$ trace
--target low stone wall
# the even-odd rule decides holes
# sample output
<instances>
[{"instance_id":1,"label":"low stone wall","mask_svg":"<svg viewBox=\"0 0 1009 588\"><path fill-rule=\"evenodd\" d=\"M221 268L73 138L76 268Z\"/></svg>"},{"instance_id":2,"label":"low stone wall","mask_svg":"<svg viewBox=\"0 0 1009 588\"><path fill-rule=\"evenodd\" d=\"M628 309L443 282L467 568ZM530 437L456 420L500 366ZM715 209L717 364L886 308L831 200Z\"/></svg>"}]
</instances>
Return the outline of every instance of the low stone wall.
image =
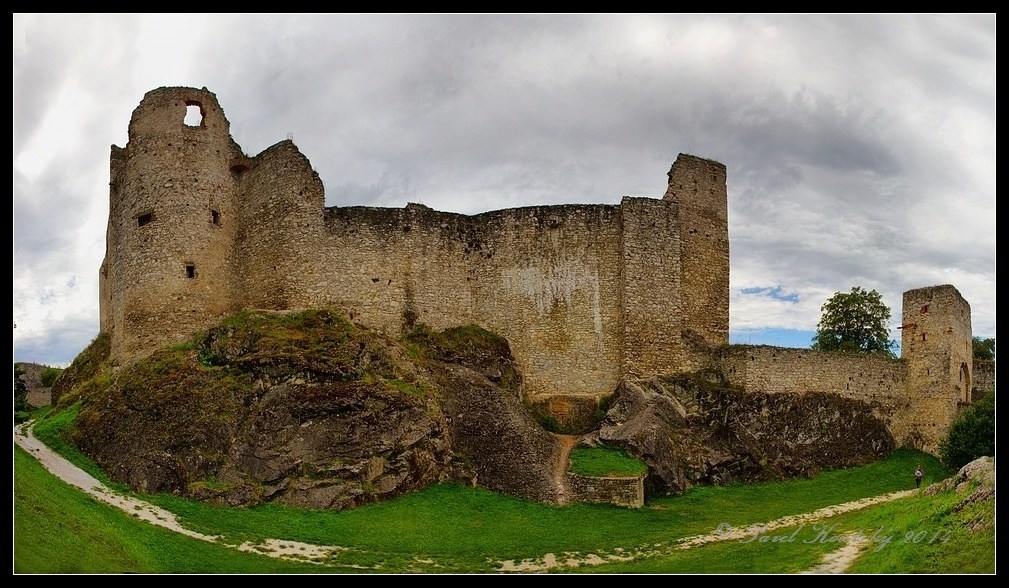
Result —
<instances>
[{"instance_id":1,"label":"low stone wall","mask_svg":"<svg viewBox=\"0 0 1009 588\"><path fill-rule=\"evenodd\" d=\"M644 475L632 477L590 477L568 472L567 479L571 494L571 502L578 502L613 504L634 508L641 508L644 504Z\"/></svg>"}]
</instances>

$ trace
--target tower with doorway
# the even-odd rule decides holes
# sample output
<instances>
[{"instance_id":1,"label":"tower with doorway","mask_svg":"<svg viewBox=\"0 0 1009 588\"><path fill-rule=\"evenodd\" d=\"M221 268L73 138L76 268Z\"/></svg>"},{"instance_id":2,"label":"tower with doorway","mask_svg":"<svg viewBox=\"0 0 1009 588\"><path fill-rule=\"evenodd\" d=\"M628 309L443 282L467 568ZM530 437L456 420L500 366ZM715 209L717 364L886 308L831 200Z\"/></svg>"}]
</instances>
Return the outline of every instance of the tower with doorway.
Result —
<instances>
[{"instance_id":1,"label":"tower with doorway","mask_svg":"<svg viewBox=\"0 0 1009 588\"><path fill-rule=\"evenodd\" d=\"M953 285L940 285L906 291L903 295L901 348L906 370L905 387L908 405L903 415L908 421L906 430L915 432L912 439L897 439L901 443L934 451L960 409L971 402L972 360L972 335L970 306Z\"/></svg>"}]
</instances>

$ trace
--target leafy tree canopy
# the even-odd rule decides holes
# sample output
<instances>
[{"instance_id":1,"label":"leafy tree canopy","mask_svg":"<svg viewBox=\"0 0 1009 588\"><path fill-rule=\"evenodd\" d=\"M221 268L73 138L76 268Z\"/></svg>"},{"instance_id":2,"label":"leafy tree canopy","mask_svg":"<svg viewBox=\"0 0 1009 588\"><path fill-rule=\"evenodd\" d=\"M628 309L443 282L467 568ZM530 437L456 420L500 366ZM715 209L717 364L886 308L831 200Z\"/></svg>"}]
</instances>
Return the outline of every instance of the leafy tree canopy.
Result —
<instances>
[{"instance_id":1,"label":"leafy tree canopy","mask_svg":"<svg viewBox=\"0 0 1009 588\"><path fill-rule=\"evenodd\" d=\"M972 341L973 353L973 358L976 360L986 360L995 361L995 338L983 338L975 336Z\"/></svg>"},{"instance_id":2,"label":"leafy tree canopy","mask_svg":"<svg viewBox=\"0 0 1009 588\"><path fill-rule=\"evenodd\" d=\"M61 368L46 366L48 367L43 368L40 374L40 382L42 386L48 388L52 386L58 376L62 373L63 369Z\"/></svg>"},{"instance_id":3,"label":"leafy tree canopy","mask_svg":"<svg viewBox=\"0 0 1009 588\"><path fill-rule=\"evenodd\" d=\"M896 342L890 339L887 325L892 312L883 302L880 293L875 290L865 290L859 286L854 286L849 293L837 292L821 306L822 315L810 347L823 351L841 351L880 354L892 357Z\"/></svg>"}]
</instances>

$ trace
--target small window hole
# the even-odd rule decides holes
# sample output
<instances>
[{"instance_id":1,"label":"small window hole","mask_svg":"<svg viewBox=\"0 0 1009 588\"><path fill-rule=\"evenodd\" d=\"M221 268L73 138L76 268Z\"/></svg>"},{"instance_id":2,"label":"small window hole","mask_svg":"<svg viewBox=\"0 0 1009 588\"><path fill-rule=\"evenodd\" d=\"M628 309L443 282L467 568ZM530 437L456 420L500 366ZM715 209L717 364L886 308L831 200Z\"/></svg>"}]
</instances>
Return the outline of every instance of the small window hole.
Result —
<instances>
[{"instance_id":1,"label":"small window hole","mask_svg":"<svg viewBox=\"0 0 1009 588\"><path fill-rule=\"evenodd\" d=\"M137 217L137 226L142 227L147 225L151 223L154 219L153 213L145 213Z\"/></svg>"},{"instance_id":2,"label":"small window hole","mask_svg":"<svg viewBox=\"0 0 1009 588\"><path fill-rule=\"evenodd\" d=\"M191 127L202 127L203 125L204 114L202 104L196 101L186 101L186 114L184 120L184 125Z\"/></svg>"},{"instance_id":3,"label":"small window hole","mask_svg":"<svg viewBox=\"0 0 1009 588\"><path fill-rule=\"evenodd\" d=\"M186 265L186 277L189 279L194 279L196 276L196 270L195 265Z\"/></svg>"},{"instance_id":4,"label":"small window hole","mask_svg":"<svg viewBox=\"0 0 1009 588\"><path fill-rule=\"evenodd\" d=\"M215 210L211 210L211 216L212 224L217 225L221 225L221 216L219 211Z\"/></svg>"}]
</instances>

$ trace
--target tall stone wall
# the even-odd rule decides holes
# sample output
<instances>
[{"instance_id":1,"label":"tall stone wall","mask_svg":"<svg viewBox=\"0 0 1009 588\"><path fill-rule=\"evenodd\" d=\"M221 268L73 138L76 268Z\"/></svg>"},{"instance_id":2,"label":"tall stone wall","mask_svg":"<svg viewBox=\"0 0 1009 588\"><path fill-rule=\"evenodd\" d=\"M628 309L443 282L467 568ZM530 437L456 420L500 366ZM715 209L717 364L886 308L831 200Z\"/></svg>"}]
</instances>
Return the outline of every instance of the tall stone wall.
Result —
<instances>
[{"instance_id":1,"label":"tall stone wall","mask_svg":"<svg viewBox=\"0 0 1009 588\"><path fill-rule=\"evenodd\" d=\"M627 376L638 377L680 371L684 354L682 341L683 301L681 296L680 235L675 214L676 204L670 201L641 198L624 198L621 205L624 229L622 237L623 271L623 308L624 314L623 353L624 371Z\"/></svg>"},{"instance_id":2,"label":"tall stone wall","mask_svg":"<svg viewBox=\"0 0 1009 588\"><path fill-rule=\"evenodd\" d=\"M728 343L729 308L729 253L726 167L721 163L688 155L680 154L669 172L668 190L662 199L676 203L676 214L680 245L680 289L682 325L684 343L693 344L685 346L684 369L696 370L704 367L706 347L718 347Z\"/></svg>"},{"instance_id":3,"label":"tall stone wall","mask_svg":"<svg viewBox=\"0 0 1009 588\"><path fill-rule=\"evenodd\" d=\"M113 358L121 362L188 335L243 307L277 310L333 306L344 310L351 319L394 335L416 322L438 329L474 323L506 336L525 378L523 393L532 402L560 398L600 399L611 393L624 376L678 372L693 367L684 337L704 348L724 343L727 336L728 265L725 168L716 162L682 155L672 167L667 199L625 198L620 205L575 205L528 207L468 216L434 211L417 204L399 210L358 207L324 209L324 188L308 159L289 141L282 141L254 157L247 157L229 135L229 124L212 92L190 88L162 88L148 93L132 115L128 146L112 148L108 248L100 279L102 329L111 333ZM203 119L191 126L185 122L187 108L198 108Z\"/></svg>"},{"instance_id":4,"label":"tall stone wall","mask_svg":"<svg viewBox=\"0 0 1009 588\"><path fill-rule=\"evenodd\" d=\"M418 204L402 209L355 207L327 209L325 216L326 233L320 259L311 270L314 281L327 284L324 297L310 302L343 308L352 319L396 335L406 323L419 322L440 329L472 322L506 336L525 379L524 393L532 401L545 396L586 395L596 397L611 393L621 376L621 306L620 207L605 205L573 205L520 208L469 216L434 211Z\"/></svg>"},{"instance_id":5,"label":"tall stone wall","mask_svg":"<svg viewBox=\"0 0 1009 588\"><path fill-rule=\"evenodd\" d=\"M518 352L516 358L527 380L524 391L531 400L548 396L588 395L598 397L611 394L622 376L621 365L623 331L620 234L625 229L621 222L622 207L606 205L569 205L499 211L474 218L487 230L488 257L477 266L476 314L491 329L504 335Z\"/></svg>"},{"instance_id":6,"label":"tall stone wall","mask_svg":"<svg viewBox=\"0 0 1009 588\"><path fill-rule=\"evenodd\" d=\"M148 93L134 112L129 127L129 142L124 149L113 146L111 158L110 211L107 238L107 256L102 268L102 329L112 334L112 354L124 359L149 351L156 346L182 339L219 318L233 307L230 264L236 226L235 184L230 171L230 161L241 152L230 137L229 124L212 92L187 88L162 88ZM203 119L192 126L185 123L188 106L199 110Z\"/></svg>"},{"instance_id":7,"label":"tall stone wall","mask_svg":"<svg viewBox=\"0 0 1009 588\"><path fill-rule=\"evenodd\" d=\"M344 309L353 320L395 335L399 334L405 322L423 322L436 328L473 322L470 265L461 240L465 234L465 216L434 212L420 205L411 205L404 209L388 209L360 207L326 209L325 217L324 250L320 252L322 262L313 269L315 279L331 286L322 303Z\"/></svg>"}]
</instances>

